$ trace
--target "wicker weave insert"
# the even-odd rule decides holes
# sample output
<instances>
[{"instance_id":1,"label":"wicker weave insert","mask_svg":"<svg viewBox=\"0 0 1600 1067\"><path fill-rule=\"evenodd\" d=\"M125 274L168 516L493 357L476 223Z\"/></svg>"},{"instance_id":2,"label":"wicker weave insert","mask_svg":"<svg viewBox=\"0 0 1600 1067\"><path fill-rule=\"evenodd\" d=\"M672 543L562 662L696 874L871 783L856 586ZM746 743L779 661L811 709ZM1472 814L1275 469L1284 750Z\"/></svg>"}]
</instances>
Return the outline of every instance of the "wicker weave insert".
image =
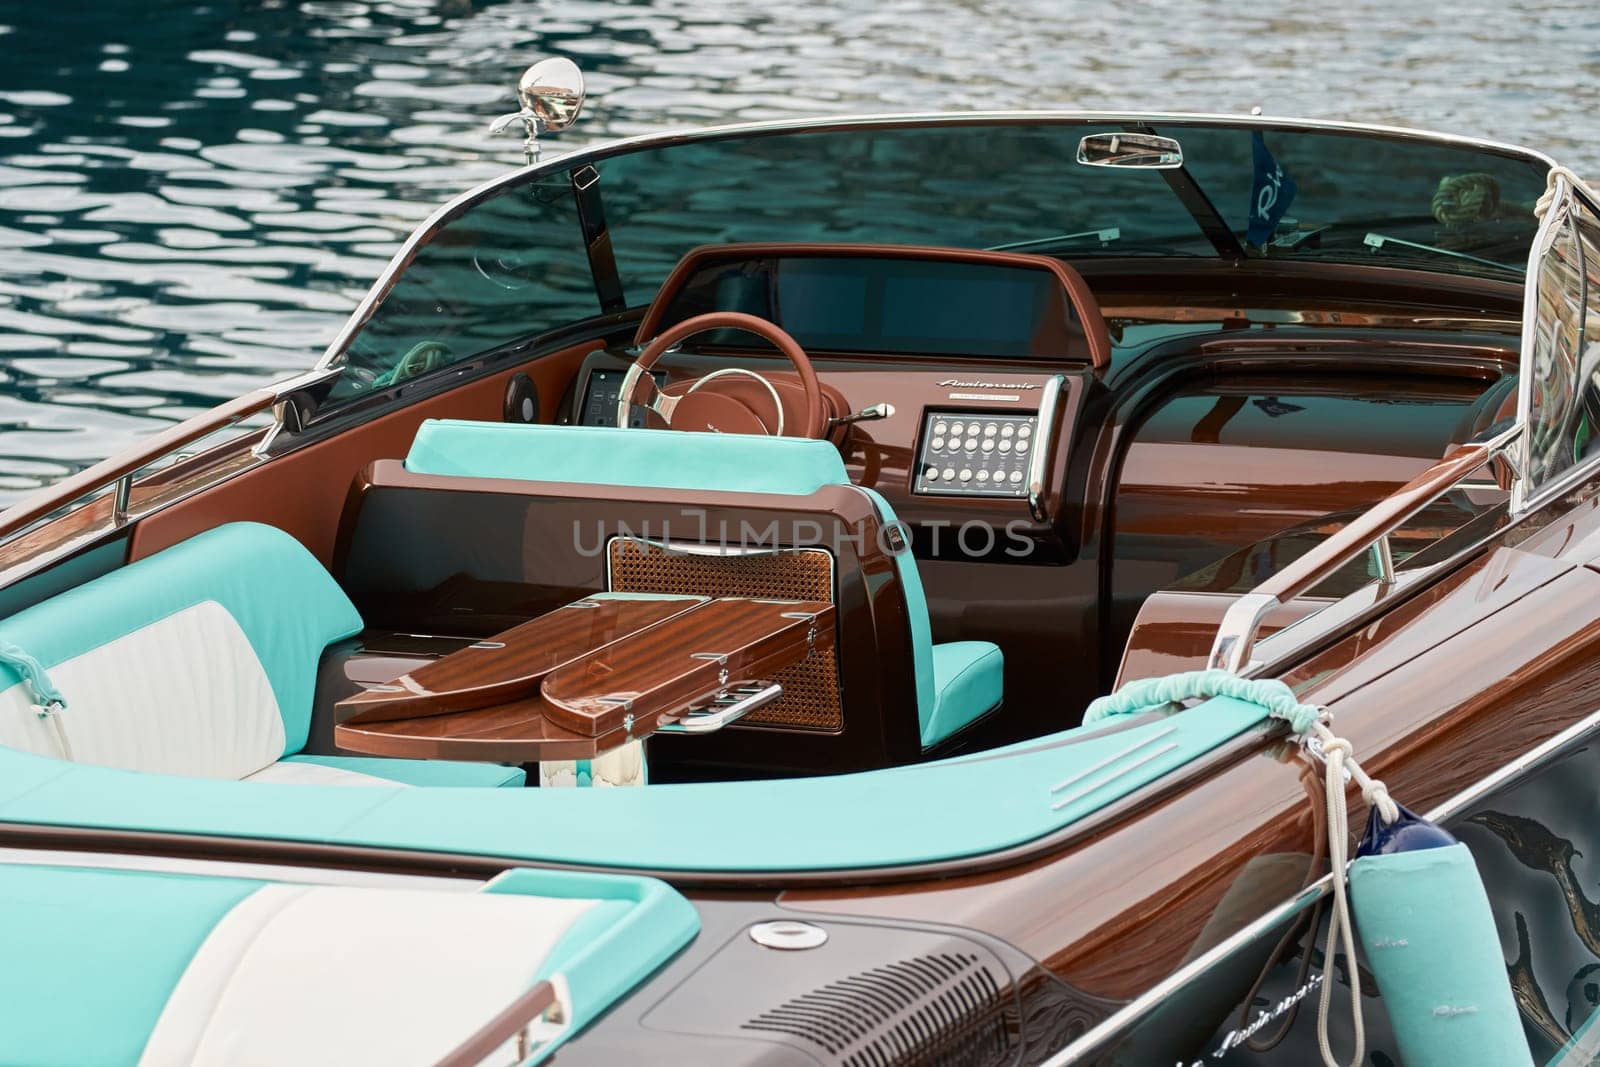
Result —
<instances>
[{"instance_id":1,"label":"wicker weave insert","mask_svg":"<svg viewBox=\"0 0 1600 1067\"><path fill-rule=\"evenodd\" d=\"M711 596L736 596L833 602L831 556L823 549L789 549L740 555L717 555L672 551L656 543L628 537L614 537L608 544L609 583L611 591ZM746 716L745 723L834 732L843 726L835 647L831 647L777 673L773 679L783 687L783 695L772 704Z\"/></svg>"}]
</instances>

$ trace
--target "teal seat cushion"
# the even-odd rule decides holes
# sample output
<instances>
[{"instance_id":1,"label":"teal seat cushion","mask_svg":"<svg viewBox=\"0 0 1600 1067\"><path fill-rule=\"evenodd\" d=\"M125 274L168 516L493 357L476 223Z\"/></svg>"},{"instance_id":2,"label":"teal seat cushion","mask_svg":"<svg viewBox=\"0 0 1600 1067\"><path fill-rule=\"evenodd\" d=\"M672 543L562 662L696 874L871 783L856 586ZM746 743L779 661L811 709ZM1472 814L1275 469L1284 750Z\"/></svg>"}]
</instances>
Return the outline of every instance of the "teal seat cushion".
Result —
<instances>
[{"instance_id":1,"label":"teal seat cushion","mask_svg":"<svg viewBox=\"0 0 1600 1067\"><path fill-rule=\"evenodd\" d=\"M932 663L936 696L932 715L922 723L922 744L927 747L950 736L999 704L1003 693L1003 654L995 644L979 641L959 641L932 646Z\"/></svg>"},{"instance_id":2,"label":"teal seat cushion","mask_svg":"<svg viewBox=\"0 0 1600 1067\"><path fill-rule=\"evenodd\" d=\"M260 881L219 878L200 879L159 873L69 870L61 868L17 866L0 869L0 1026L0 1063L40 1067L136 1064L173 988L216 923L241 900L261 887Z\"/></svg>"},{"instance_id":3,"label":"teal seat cushion","mask_svg":"<svg viewBox=\"0 0 1600 1067\"><path fill-rule=\"evenodd\" d=\"M235 619L268 678L285 730L285 753L299 752L307 740L319 660L327 645L360 632L363 620L324 567L292 536L274 527L253 523L230 523L213 529L60 594L0 621L0 640L19 646L48 669L203 602L215 601ZM0 663L0 691L21 681L15 670Z\"/></svg>"},{"instance_id":4,"label":"teal seat cushion","mask_svg":"<svg viewBox=\"0 0 1600 1067\"><path fill-rule=\"evenodd\" d=\"M882 868L988 854L1054 834L1245 732L1270 730L1267 708L1227 697L1185 711L1078 728L996 750L879 770L808 778L653 785L636 789L421 789L277 784L157 775L82 765L0 748L0 821L97 828L136 828L158 833L274 838L320 844L484 854L526 863L671 871L780 871Z\"/></svg>"},{"instance_id":5,"label":"teal seat cushion","mask_svg":"<svg viewBox=\"0 0 1600 1067\"><path fill-rule=\"evenodd\" d=\"M663 489L699 489L737 492L806 495L828 485L849 483L839 450L828 441L783 437L538 424L529 425L451 420L426 420L418 430L405 461L406 470L420 474L496 478Z\"/></svg>"},{"instance_id":6,"label":"teal seat cushion","mask_svg":"<svg viewBox=\"0 0 1600 1067\"><path fill-rule=\"evenodd\" d=\"M476 787L520 787L525 784L526 774L522 768L497 764L439 760L418 760L326 755L301 754L288 757L282 762L317 764L381 778L398 783L415 786Z\"/></svg>"},{"instance_id":7,"label":"teal seat cushion","mask_svg":"<svg viewBox=\"0 0 1600 1067\"><path fill-rule=\"evenodd\" d=\"M905 600L910 629L919 723L926 748L930 722L934 716L937 699L932 652L933 644L929 611L917 564L909 546L909 532L905 547L892 555L898 579ZM877 491L862 487L862 491L872 499L883 527L887 527L900 522L891 504Z\"/></svg>"}]
</instances>

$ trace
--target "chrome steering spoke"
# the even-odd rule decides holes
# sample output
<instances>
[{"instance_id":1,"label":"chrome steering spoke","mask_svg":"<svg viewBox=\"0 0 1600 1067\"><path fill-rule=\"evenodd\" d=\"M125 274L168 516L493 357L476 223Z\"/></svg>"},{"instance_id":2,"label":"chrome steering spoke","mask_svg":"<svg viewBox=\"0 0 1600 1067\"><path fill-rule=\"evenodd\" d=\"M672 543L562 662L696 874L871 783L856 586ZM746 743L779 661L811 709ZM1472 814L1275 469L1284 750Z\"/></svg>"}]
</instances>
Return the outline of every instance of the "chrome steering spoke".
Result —
<instances>
[{"instance_id":1,"label":"chrome steering spoke","mask_svg":"<svg viewBox=\"0 0 1600 1067\"><path fill-rule=\"evenodd\" d=\"M647 377L640 370L638 364L634 362L626 372L619 391L616 424L620 428L628 428L630 408L639 402L634 399L634 393L642 379L647 381L652 395L640 405L660 416L670 427L672 414L682 398L664 393L656 383L653 376Z\"/></svg>"}]
</instances>

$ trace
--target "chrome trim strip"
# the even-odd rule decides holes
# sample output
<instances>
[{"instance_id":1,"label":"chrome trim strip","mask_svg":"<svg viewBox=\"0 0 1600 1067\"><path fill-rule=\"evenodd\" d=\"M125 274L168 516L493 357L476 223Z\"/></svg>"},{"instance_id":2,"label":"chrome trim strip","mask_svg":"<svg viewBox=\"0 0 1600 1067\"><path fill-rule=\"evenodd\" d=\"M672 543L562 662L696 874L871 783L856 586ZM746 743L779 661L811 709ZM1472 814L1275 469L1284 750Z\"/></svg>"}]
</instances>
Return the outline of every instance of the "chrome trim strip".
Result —
<instances>
[{"instance_id":1,"label":"chrome trim strip","mask_svg":"<svg viewBox=\"0 0 1600 1067\"><path fill-rule=\"evenodd\" d=\"M715 732L737 721L749 713L778 699L783 694L782 685L775 683L752 683L719 697L703 709L693 709L676 721L658 724L657 733L698 734Z\"/></svg>"},{"instance_id":2,"label":"chrome trim strip","mask_svg":"<svg viewBox=\"0 0 1600 1067\"><path fill-rule=\"evenodd\" d=\"M1050 521L1044 503L1046 489L1045 482L1050 456L1057 446L1056 431L1057 409L1061 390L1065 382L1065 376L1058 374L1050 377L1044 382L1035 419L1036 430L1033 451L1029 459L1028 486L1028 507L1034 520L1041 523Z\"/></svg>"},{"instance_id":3,"label":"chrome trim strip","mask_svg":"<svg viewBox=\"0 0 1600 1067\"><path fill-rule=\"evenodd\" d=\"M1237 949L1268 932L1332 890L1331 872L1270 910L1169 975L1045 1061L1042 1067L1066 1067L1079 1057L1098 1051L1097 1046L1131 1028L1145 1015L1157 1009L1185 985L1201 976ZM1600 729L1599 709L1448 798L1425 814L1428 819L1439 822L1460 813L1515 777L1521 775L1587 733Z\"/></svg>"}]
</instances>

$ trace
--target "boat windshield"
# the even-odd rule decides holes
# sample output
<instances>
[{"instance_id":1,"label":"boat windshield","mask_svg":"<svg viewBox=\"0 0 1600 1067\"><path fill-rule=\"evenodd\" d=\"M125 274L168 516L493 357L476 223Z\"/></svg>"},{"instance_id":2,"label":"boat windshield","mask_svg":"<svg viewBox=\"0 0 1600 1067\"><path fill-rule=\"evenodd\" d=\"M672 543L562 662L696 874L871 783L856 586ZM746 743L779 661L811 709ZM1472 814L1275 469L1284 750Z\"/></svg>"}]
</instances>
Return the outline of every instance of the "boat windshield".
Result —
<instances>
[{"instance_id":1,"label":"boat windshield","mask_svg":"<svg viewBox=\"0 0 1600 1067\"><path fill-rule=\"evenodd\" d=\"M420 243L398 279L343 353L349 366L334 395L352 395L600 314L647 304L673 265L696 245L744 241L887 243L1038 252L1073 261L1102 257L1257 257L1394 266L1448 274L1521 279L1536 225L1532 206L1545 187L1546 164L1533 154L1394 134L1172 120L1108 123L1069 119L985 118L843 124L820 129L735 131L573 153L456 206ZM1130 130L1153 132L1179 140L1185 162L1179 171L1091 166L1075 161L1085 134ZM597 283L589 252L602 225L616 264Z\"/></svg>"}]
</instances>

